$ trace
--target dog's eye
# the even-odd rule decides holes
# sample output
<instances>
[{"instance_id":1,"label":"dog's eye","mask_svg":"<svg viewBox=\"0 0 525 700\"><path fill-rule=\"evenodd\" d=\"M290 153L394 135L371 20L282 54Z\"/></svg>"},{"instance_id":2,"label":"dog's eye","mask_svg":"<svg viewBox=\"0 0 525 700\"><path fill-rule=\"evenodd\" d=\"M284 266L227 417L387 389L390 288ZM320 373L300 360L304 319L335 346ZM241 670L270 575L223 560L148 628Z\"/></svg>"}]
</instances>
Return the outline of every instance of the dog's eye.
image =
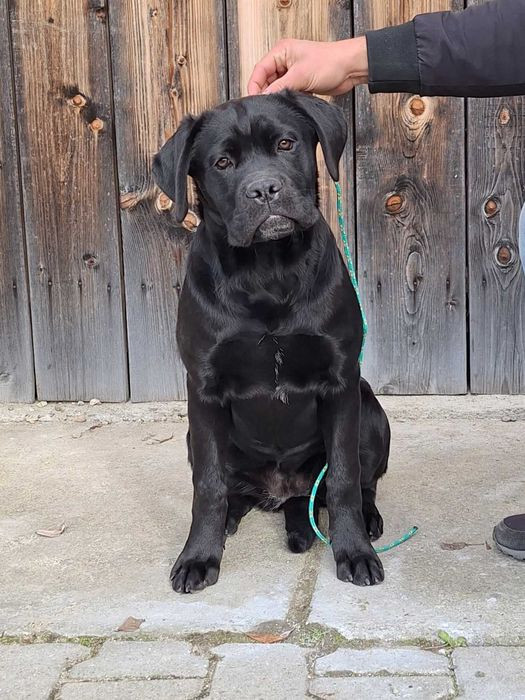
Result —
<instances>
[{"instance_id":1,"label":"dog's eye","mask_svg":"<svg viewBox=\"0 0 525 700\"><path fill-rule=\"evenodd\" d=\"M278 150L284 151L288 151L292 150L294 143L291 139L281 139L278 143Z\"/></svg>"},{"instance_id":2,"label":"dog's eye","mask_svg":"<svg viewBox=\"0 0 525 700\"><path fill-rule=\"evenodd\" d=\"M232 162L226 157L222 157L215 163L215 167L220 170L224 170L232 165Z\"/></svg>"}]
</instances>

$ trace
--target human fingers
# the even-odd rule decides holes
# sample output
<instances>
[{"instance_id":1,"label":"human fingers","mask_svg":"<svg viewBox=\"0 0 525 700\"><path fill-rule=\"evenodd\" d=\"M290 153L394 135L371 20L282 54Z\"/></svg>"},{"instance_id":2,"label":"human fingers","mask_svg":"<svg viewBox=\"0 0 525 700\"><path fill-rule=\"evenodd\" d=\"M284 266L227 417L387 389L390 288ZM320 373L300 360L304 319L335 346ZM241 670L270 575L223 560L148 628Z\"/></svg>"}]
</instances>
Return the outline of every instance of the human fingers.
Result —
<instances>
[{"instance_id":1,"label":"human fingers","mask_svg":"<svg viewBox=\"0 0 525 700\"><path fill-rule=\"evenodd\" d=\"M282 77L270 82L267 87L263 90L263 94L269 94L281 91L282 90L287 89L305 92L311 92L311 80L309 80L308 76L300 65L293 65Z\"/></svg>"},{"instance_id":2,"label":"human fingers","mask_svg":"<svg viewBox=\"0 0 525 700\"><path fill-rule=\"evenodd\" d=\"M248 94L253 96L262 92L281 75L285 72L286 69L281 58L276 55L273 50L264 56L255 66L250 77L248 84Z\"/></svg>"}]
</instances>

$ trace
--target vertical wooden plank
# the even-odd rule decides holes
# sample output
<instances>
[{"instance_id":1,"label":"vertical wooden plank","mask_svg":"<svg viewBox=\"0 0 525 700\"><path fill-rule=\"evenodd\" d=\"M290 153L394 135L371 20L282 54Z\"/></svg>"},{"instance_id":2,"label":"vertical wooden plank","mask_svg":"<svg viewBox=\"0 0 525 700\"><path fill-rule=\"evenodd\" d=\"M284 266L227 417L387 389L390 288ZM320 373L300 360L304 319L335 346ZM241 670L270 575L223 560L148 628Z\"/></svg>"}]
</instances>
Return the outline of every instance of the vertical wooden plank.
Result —
<instances>
[{"instance_id":1,"label":"vertical wooden plank","mask_svg":"<svg viewBox=\"0 0 525 700\"><path fill-rule=\"evenodd\" d=\"M197 216L189 214L187 229L176 225L170 212L171 202L155 188L151 175L152 157L173 132L184 114L197 113L226 99L226 88L223 5L221 0L174 0L148 4L139 0L124 0L111 6L110 19L117 143L127 307L131 394L133 401L185 398L185 375L177 350L175 333L178 301L183 278L186 250Z\"/></svg>"},{"instance_id":2,"label":"vertical wooden plank","mask_svg":"<svg viewBox=\"0 0 525 700\"><path fill-rule=\"evenodd\" d=\"M525 277L521 269L518 247L518 219L525 197L525 97L468 100L468 215L471 389L473 393L495 393L512 394L525 393Z\"/></svg>"},{"instance_id":3,"label":"vertical wooden plank","mask_svg":"<svg viewBox=\"0 0 525 700\"><path fill-rule=\"evenodd\" d=\"M115 182L107 34L104 8L83 0L13 0L10 5L19 127L21 161L38 398L54 400L88 399L95 396L104 400L124 400L127 396L127 369L122 305L117 198Z\"/></svg>"},{"instance_id":4,"label":"vertical wooden plank","mask_svg":"<svg viewBox=\"0 0 525 700\"><path fill-rule=\"evenodd\" d=\"M12 70L7 1L0 0L0 94L2 98L0 102L0 401L32 401L34 397L34 377L28 288L27 283L19 181L19 167L16 140L14 98L12 80Z\"/></svg>"},{"instance_id":5,"label":"vertical wooden plank","mask_svg":"<svg viewBox=\"0 0 525 700\"><path fill-rule=\"evenodd\" d=\"M255 64L279 39L287 37L323 41L351 38L352 32L351 2L344 0L296 0L292 2L285 0L227 0L228 57L230 97L246 95L248 79ZM344 111L349 125L348 140L340 166L340 180L346 210L350 244L353 248L354 213L353 152L352 95L334 98ZM321 209L340 245L334 185L319 157L319 182Z\"/></svg>"},{"instance_id":6,"label":"vertical wooden plank","mask_svg":"<svg viewBox=\"0 0 525 700\"><path fill-rule=\"evenodd\" d=\"M462 100L447 98L414 98L406 94L370 95L366 86L360 86L356 96L356 147L359 275L370 328L363 371L379 393L417 394L432 393L448 394L463 393L467 390L466 361L466 340L464 160L464 109ZM355 0L356 33L408 21L417 13L462 8L460 0Z\"/></svg>"}]
</instances>

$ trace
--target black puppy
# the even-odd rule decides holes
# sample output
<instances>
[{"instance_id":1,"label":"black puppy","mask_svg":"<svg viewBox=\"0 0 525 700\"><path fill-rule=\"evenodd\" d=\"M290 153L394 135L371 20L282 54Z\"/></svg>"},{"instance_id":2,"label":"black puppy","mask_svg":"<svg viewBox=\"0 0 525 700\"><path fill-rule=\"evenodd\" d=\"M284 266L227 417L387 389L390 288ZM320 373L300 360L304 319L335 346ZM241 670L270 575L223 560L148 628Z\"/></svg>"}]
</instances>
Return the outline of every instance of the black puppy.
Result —
<instances>
[{"instance_id":1,"label":"black puppy","mask_svg":"<svg viewBox=\"0 0 525 700\"><path fill-rule=\"evenodd\" d=\"M316 146L320 142L331 177L337 181L339 161L346 141L346 124L340 109L318 98L289 92L230 101L196 118L187 117L154 159L154 175L159 186L174 202L178 222L187 214L187 175L194 177L200 202L202 221L192 241L178 315L178 344L188 375L189 455L193 470L193 518L188 539L170 574L174 590L190 593L217 582L225 538L252 507L283 508L290 550L298 553L307 550L315 539L308 520L308 494L325 461L329 466L321 499L328 507L330 531L338 578L363 586L383 581L383 568L369 541L382 535L383 521L375 505L376 482L387 468L390 435L388 421L368 384L361 379L358 360L362 339L362 323L357 298L332 233L318 208Z\"/></svg>"}]
</instances>

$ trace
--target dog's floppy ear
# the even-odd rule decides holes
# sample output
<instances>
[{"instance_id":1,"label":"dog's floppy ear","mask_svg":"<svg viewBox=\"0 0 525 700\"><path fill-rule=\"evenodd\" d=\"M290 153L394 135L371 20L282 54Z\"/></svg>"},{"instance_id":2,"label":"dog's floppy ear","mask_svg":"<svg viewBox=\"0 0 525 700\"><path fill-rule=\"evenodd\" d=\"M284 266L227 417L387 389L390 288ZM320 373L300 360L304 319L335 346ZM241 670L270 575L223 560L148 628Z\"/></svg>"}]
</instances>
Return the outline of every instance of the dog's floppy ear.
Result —
<instances>
[{"instance_id":1,"label":"dog's floppy ear","mask_svg":"<svg viewBox=\"0 0 525 700\"><path fill-rule=\"evenodd\" d=\"M196 120L190 116L184 119L177 130L154 157L153 166L153 174L155 181L160 188L175 204L175 217L178 222L183 222L188 210L187 187L187 177L189 173L191 152L196 131Z\"/></svg>"},{"instance_id":2,"label":"dog's floppy ear","mask_svg":"<svg viewBox=\"0 0 525 700\"><path fill-rule=\"evenodd\" d=\"M342 111L339 107L332 103L316 97L297 93L290 93L290 97L294 99L300 108L309 118L313 122L323 153L325 162L330 175L335 182L339 177L339 164L347 139L347 124Z\"/></svg>"}]
</instances>

